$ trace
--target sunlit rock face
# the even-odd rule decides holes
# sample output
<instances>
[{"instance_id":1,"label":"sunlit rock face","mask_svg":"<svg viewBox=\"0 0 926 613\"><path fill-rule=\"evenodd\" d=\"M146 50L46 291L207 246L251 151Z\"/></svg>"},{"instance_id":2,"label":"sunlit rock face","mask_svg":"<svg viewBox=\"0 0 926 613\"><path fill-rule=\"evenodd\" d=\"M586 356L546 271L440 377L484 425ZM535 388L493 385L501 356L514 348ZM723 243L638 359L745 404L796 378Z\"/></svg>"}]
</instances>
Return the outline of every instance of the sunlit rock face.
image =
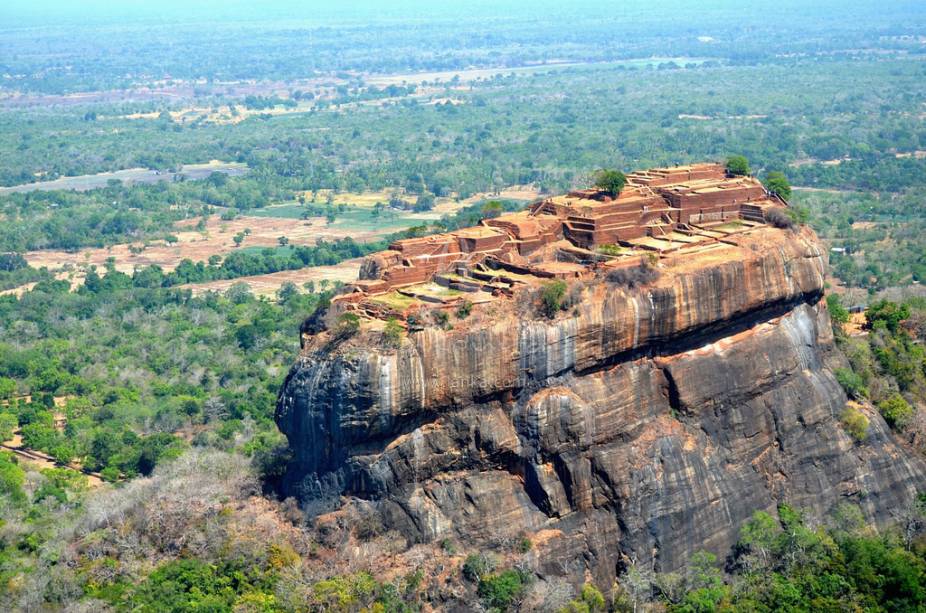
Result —
<instances>
[{"instance_id":1,"label":"sunlit rock face","mask_svg":"<svg viewBox=\"0 0 926 613\"><path fill-rule=\"evenodd\" d=\"M579 577L588 571L604 585L630 560L665 571L679 568L699 549L727 555L743 522L756 510L772 511L785 501L821 517L842 500L857 503L872 521L888 521L892 511L907 506L926 481L926 466L894 440L881 418L872 414L868 440L854 444L838 422L847 399L830 370L844 360L835 349L823 296L824 251L810 231L789 232L766 228L748 245L666 266L657 282L631 290L601 280L585 283L574 306L552 321L525 307L527 294L486 305L450 331L432 327L406 335L399 348L385 348L377 331L364 331L347 342L335 343L326 331L309 337L281 392L276 417L294 453L284 487L314 509L333 508L347 495L372 500L389 526L418 542L457 536L475 544L537 533L539 573Z\"/></svg>"}]
</instances>

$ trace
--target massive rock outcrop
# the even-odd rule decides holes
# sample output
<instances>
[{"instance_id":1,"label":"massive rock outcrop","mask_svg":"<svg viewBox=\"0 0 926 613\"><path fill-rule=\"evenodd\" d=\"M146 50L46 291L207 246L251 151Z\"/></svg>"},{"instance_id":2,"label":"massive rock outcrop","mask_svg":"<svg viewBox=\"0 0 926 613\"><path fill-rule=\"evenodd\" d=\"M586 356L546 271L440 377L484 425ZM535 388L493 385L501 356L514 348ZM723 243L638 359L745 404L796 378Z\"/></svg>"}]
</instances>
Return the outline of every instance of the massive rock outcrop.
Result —
<instances>
[{"instance_id":1,"label":"massive rock outcrop","mask_svg":"<svg viewBox=\"0 0 926 613\"><path fill-rule=\"evenodd\" d=\"M870 519L884 521L909 504L926 480L926 466L894 440L880 417L872 414L868 439L856 444L838 423L847 400L830 369L843 360L834 346L823 294L825 253L810 230L790 231L765 226L697 255L663 259L658 280L634 289L599 277L571 282L569 308L550 320L532 306L537 290L524 286L511 297L480 305L449 329L432 326L404 336L397 347L388 344L374 321L345 341L328 330L305 335L303 351L281 390L276 418L294 453L285 483L288 490L315 505L351 496L371 500L389 525L417 542L456 536L475 542L490 542L524 533L537 535L541 573L580 577L587 571L605 586L629 560L661 570L677 569L702 548L724 556L737 538L740 525L756 510L775 511L777 503L788 502L820 516L845 499L858 504Z\"/></svg>"}]
</instances>

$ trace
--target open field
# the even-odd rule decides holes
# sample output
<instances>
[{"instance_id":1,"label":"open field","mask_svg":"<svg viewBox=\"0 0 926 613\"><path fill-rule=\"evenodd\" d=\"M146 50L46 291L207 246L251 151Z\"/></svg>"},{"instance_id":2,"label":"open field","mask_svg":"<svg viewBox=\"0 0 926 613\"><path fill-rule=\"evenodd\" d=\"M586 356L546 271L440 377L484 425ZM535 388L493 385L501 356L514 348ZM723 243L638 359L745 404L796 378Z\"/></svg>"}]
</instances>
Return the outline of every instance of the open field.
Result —
<instances>
[{"instance_id":1,"label":"open field","mask_svg":"<svg viewBox=\"0 0 926 613\"><path fill-rule=\"evenodd\" d=\"M420 213L384 209L379 216L372 216L372 207L377 202L388 202L388 192L339 193L332 195L335 203L352 205L345 211L340 212L332 223L321 217L300 219L306 207L296 203L282 204L255 210L231 220L222 220L218 214L208 217L204 229L196 230L200 217L176 223L176 242L154 241L147 243L125 243L103 248L89 248L74 252L59 250L38 250L23 254L31 266L62 272L58 277L68 279L75 285L82 282L82 269L90 265L102 267L112 258L118 271L129 273L140 267L156 265L169 272L183 260L206 261L213 255L224 256L238 249L277 248L279 237L286 237L291 245L314 245L319 239L332 240L349 237L359 242L368 242L409 227L435 221L464 207L491 198L527 201L537 198L540 192L528 186L513 186L494 194L478 194L460 201L450 198L439 198L433 210ZM234 235L250 230L240 247L235 247ZM29 288L24 286L3 292L19 294ZM327 199L327 190L319 190L319 201Z\"/></svg>"},{"instance_id":2,"label":"open field","mask_svg":"<svg viewBox=\"0 0 926 613\"><path fill-rule=\"evenodd\" d=\"M246 283L255 295L264 296L273 296L280 287L287 282L291 282L301 287L304 283L311 281L317 285L323 281L333 282L338 281L346 283L357 279L362 259L358 258L345 261L333 266L320 266L268 274L242 277L233 279L183 285L178 287L192 290L195 296L210 291L223 292L236 283Z\"/></svg>"},{"instance_id":3,"label":"open field","mask_svg":"<svg viewBox=\"0 0 926 613\"><path fill-rule=\"evenodd\" d=\"M451 214L464 206L459 202L452 205L431 211L418 213L387 208L383 209L378 216L374 216L371 207L360 207L352 206L341 212L337 212L334 222L327 226L327 230L347 236L354 236L356 232L380 234L392 232L439 220L443 214ZM282 219L299 220L306 209L297 203L272 206L250 212L250 217L266 219Z\"/></svg>"},{"instance_id":4,"label":"open field","mask_svg":"<svg viewBox=\"0 0 926 613\"><path fill-rule=\"evenodd\" d=\"M334 192L330 190L321 190L305 193L311 204L317 206L325 206L329 196L333 206L343 205L349 207L345 211L337 213L335 221L328 227L331 231L372 232L394 231L438 220L445 215L451 215L467 206L491 199L511 200L529 202L540 196L539 191L529 186L512 186L495 194L482 193L460 200L450 197L438 197L433 209L424 213L384 208L378 216L373 216L372 209L377 203L387 204L392 194L386 190L362 192ZM250 211L249 215L254 217L271 218L300 219L305 209L303 205L293 202ZM414 202L414 196L401 195L402 200L410 204Z\"/></svg>"},{"instance_id":5,"label":"open field","mask_svg":"<svg viewBox=\"0 0 926 613\"><path fill-rule=\"evenodd\" d=\"M466 206L485 200L493 199L530 201L538 198L541 194L535 187L528 185L512 185L496 193L483 192L475 194L467 198L458 200L453 196L436 198L433 212L444 213L453 213ZM387 204L392 194L391 190L366 191L362 192L338 192L328 189L321 189L314 192L301 192L314 204L324 204L330 195L333 205L342 204L360 207L372 207L379 203ZM408 194L400 194L401 199L410 204L414 203L415 196Z\"/></svg>"},{"instance_id":6,"label":"open field","mask_svg":"<svg viewBox=\"0 0 926 613\"><path fill-rule=\"evenodd\" d=\"M0 194L19 192L65 190L86 191L105 187L110 180L117 180L127 184L152 183L163 181L170 181L180 177L190 180L204 179L214 172L218 172L233 176L243 175L249 170L244 163L213 161L202 164L186 164L177 172L164 172L142 168L134 168L94 174L60 178L48 181L43 181L7 187L0 187Z\"/></svg>"},{"instance_id":7,"label":"open field","mask_svg":"<svg viewBox=\"0 0 926 613\"><path fill-rule=\"evenodd\" d=\"M68 106L130 102L190 100L206 95L220 95L243 98L248 95L281 96L293 89L313 91L321 87L330 87L342 84L344 80L331 76L313 79L273 80L215 80L211 82L202 79L196 80L178 80L154 81L142 86L119 89L80 92L63 94L48 94L36 92L4 91L0 93L0 106L16 107L37 106Z\"/></svg>"},{"instance_id":8,"label":"open field","mask_svg":"<svg viewBox=\"0 0 926 613\"><path fill-rule=\"evenodd\" d=\"M135 243L121 244L106 248L85 249L75 253L57 250L44 250L28 252L23 255L34 268L46 267L53 270L84 265L104 265L109 258L115 258L116 269L130 274L135 268L153 265L161 266L165 271L173 270L181 260L206 261L212 255L224 256L236 249L233 237L249 228L251 234L245 238L241 248L258 247L278 247L278 237L285 236L291 245L314 245L319 239L330 240L349 237L361 242L373 240L390 232L389 228L359 228L333 225L329 226L323 217L305 220L277 217L241 216L229 221L222 221L217 214L209 217L204 231L195 230L198 219L186 220L177 224L180 230L174 234L178 240L173 245L162 241L153 242L136 254L131 249L143 246Z\"/></svg>"},{"instance_id":9,"label":"open field","mask_svg":"<svg viewBox=\"0 0 926 613\"><path fill-rule=\"evenodd\" d=\"M200 106L193 106L168 112L172 121L182 124L190 123L197 121L220 124L237 124L251 117L263 115L275 116L310 112L315 107L314 103L303 102L294 107L288 107L278 106L266 109L251 109L241 105L225 105L216 107ZM159 120L161 112L135 113L119 116L123 119L142 120Z\"/></svg>"},{"instance_id":10,"label":"open field","mask_svg":"<svg viewBox=\"0 0 926 613\"><path fill-rule=\"evenodd\" d=\"M679 65L692 64L700 64L707 60L703 58L677 57L652 57L619 61L591 62L550 61L526 66L483 68L384 75L365 75L365 83L382 87L389 85L416 84L428 82L449 82L456 79L460 82L469 82L484 79L489 79L497 75L523 74L589 67L610 68L620 66L627 68L642 68L672 62Z\"/></svg>"},{"instance_id":11,"label":"open field","mask_svg":"<svg viewBox=\"0 0 926 613\"><path fill-rule=\"evenodd\" d=\"M38 282L32 282L20 286L5 290L0 291L0 296L13 295L11 296L21 297L25 293L32 290Z\"/></svg>"}]
</instances>

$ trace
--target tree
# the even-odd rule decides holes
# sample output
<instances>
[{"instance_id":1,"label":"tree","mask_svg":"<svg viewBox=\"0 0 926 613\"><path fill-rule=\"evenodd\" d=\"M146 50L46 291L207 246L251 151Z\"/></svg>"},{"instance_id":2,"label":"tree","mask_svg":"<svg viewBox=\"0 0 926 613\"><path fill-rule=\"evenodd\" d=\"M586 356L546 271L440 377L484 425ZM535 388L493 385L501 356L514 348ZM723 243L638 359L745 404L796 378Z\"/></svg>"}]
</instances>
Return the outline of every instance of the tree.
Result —
<instances>
[{"instance_id":1,"label":"tree","mask_svg":"<svg viewBox=\"0 0 926 613\"><path fill-rule=\"evenodd\" d=\"M18 420L16 416L10 413L0 413L0 441L7 441L12 439L14 430L18 425Z\"/></svg>"},{"instance_id":2,"label":"tree","mask_svg":"<svg viewBox=\"0 0 926 613\"><path fill-rule=\"evenodd\" d=\"M26 498L22 488L25 482L25 472L19 466L14 456L10 453L4 451L0 453L0 493L16 504L24 502Z\"/></svg>"},{"instance_id":3,"label":"tree","mask_svg":"<svg viewBox=\"0 0 926 613\"><path fill-rule=\"evenodd\" d=\"M432 210L435 205L435 195L427 190L419 195L413 208L414 212L423 212Z\"/></svg>"},{"instance_id":4,"label":"tree","mask_svg":"<svg viewBox=\"0 0 926 613\"><path fill-rule=\"evenodd\" d=\"M729 157L726 162L726 169L727 173L733 176L747 176L751 172L747 158L741 155L734 155Z\"/></svg>"},{"instance_id":5,"label":"tree","mask_svg":"<svg viewBox=\"0 0 926 613\"><path fill-rule=\"evenodd\" d=\"M280 303L285 304L300 294L298 288L293 282L285 282L279 289L277 292L277 297Z\"/></svg>"},{"instance_id":6,"label":"tree","mask_svg":"<svg viewBox=\"0 0 926 613\"><path fill-rule=\"evenodd\" d=\"M50 449L50 453L58 464L67 465L73 459L76 454L74 447L69 441L61 441Z\"/></svg>"},{"instance_id":7,"label":"tree","mask_svg":"<svg viewBox=\"0 0 926 613\"><path fill-rule=\"evenodd\" d=\"M908 305L904 304L899 304L886 300L881 300L869 306L865 314L867 324L866 327L870 329L876 329L883 326L893 334L897 333L900 323L904 320L910 317L910 310Z\"/></svg>"},{"instance_id":8,"label":"tree","mask_svg":"<svg viewBox=\"0 0 926 613\"><path fill-rule=\"evenodd\" d=\"M826 300L827 307L833 324L840 326L846 324L849 320L849 312L842 303L839 294L828 294Z\"/></svg>"},{"instance_id":9,"label":"tree","mask_svg":"<svg viewBox=\"0 0 926 613\"><path fill-rule=\"evenodd\" d=\"M772 171L767 174L764 184L767 190L772 193L785 200L791 199L792 189L787 177L781 172L777 171Z\"/></svg>"},{"instance_id":10,"label":"tree","mask_svg":"<svg viewBox=\"0 0 926 613\"><path fill-rule=\"evenodd\" d=\"M284 236L280 236L277 240L278 243L281 247L289 244L289 240L288 237Z\"/></svg>"},{"instance_id":11,"label":"tree","mask_svg":"<svg viewBox=\"0 0 926 613\"><path fill-rule=\"evenodd\" d=\"M203 406L203 412L206 422L212 422L221 421L228 417L229 413L221 399L219 397L213 396L206 400Z\"/></svg>"},{"instance_id":12,"label":"tree","mask_svg":"<svg viewBox=\"0 0 926 613\"><path fill-rule=\"evenodd\" d=\"M621 171L613 169L600 169L595 176L595 187L606 192L612 198L617 198L622 190L626 183L626 176Z\"/></svg>"},{"instance_id":13,"label":"tree","mask_svg":"<svg viewBox=\"0 0 926 613\"><path fill-rule=\"evenodd\" d=\"M762 511L756 511L740 530L740 539L737 547L743 552L748 553L748 557L744 561L747 568L751 571L763 571L769 569L774 560L774 548L779 531L780 532L778 524L772 516Z\"/></svg>"},{"instance_id":14,"label":"tree","mask_svg":"<svg viewBox=\"0 0 926 613\"><path fill-rule=\"evenodd\" d=\"M403 209L407 206L405 201L398 192L394 191L390 195L388 203L389 207L397 209Z\"/></svg>"},{"instance_id":15,"label":"tree","mask_svg":"<svg viewBox=\"0 0 926 613\"><path fill-rule=\"evenodd\" d=\"M245 238L245 234L240 232L233 236L233 241L236 247L240 247L240 246L243 242Z\"/></svg>"},{"instance_id":16,"label":"tree","mask_svg":"<svg viewBox=\"0 0 926 613\"><path fill-rule=\"evenodd\" d=\"M12 379L5 377L0 377L0 399L8 399L12 398L16 391L17 387L16 382Z\"/></svg>"}]
</instances>

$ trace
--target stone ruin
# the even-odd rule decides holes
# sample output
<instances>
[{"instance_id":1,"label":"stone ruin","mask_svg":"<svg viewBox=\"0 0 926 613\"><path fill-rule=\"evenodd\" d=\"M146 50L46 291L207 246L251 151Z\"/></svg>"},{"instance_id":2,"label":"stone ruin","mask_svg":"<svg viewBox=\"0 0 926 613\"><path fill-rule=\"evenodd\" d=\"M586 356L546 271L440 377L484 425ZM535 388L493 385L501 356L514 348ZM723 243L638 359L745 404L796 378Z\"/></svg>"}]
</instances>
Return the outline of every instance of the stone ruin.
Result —
<instances>
[{"instance_id":1,"label":"stone ruin","mask_svg":"<svg viewBox=\"0 0 926 613\"><path fill-rule=\"evenodd\" d=\"M638 171L627 175L627 184L616 199L597 189L579 190L539 200L522 211L482 220L479 225L432 236L394 241L387 250L366 257L357 280L334 300L342 308L376 320L392 317L402 320L425 304L432 308L452 308L465 299L475 304L512 294L516 286L554 279L583 278L604 270L639 265L644 258L653 261L702 253L728 241L730 237L766 225L768 210L788 206L781 198L770 192L754 177L729 176L722 164L706 163Z\"/></svg>"}]
</instances>

